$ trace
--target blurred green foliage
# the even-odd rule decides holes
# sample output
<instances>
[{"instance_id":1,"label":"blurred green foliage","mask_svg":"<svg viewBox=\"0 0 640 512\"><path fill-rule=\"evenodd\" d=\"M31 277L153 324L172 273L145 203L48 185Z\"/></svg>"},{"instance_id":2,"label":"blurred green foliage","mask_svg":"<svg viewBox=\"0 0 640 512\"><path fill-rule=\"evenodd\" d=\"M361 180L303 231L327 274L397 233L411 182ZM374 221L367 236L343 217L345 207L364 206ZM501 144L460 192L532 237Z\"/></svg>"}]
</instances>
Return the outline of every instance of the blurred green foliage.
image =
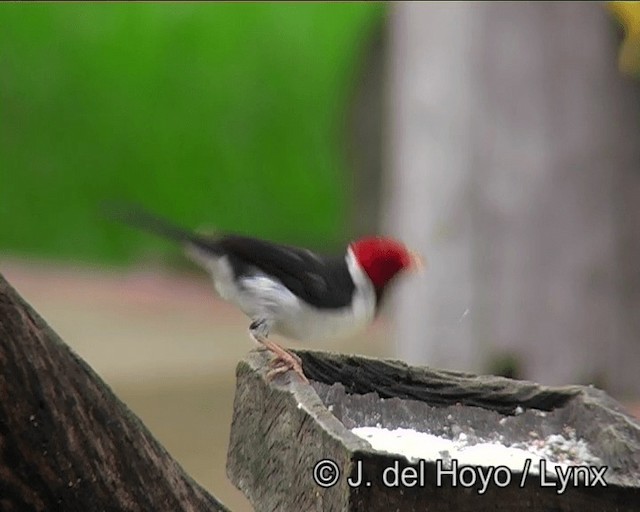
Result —
<instances>
[{"instance_id":1,"label":"blurred green foliage","mask_svg":"<svg viewBox=\"0 0 640 512\"><path fill-rule=\"evenodd\" d=\"M191 228L206 222L219 228L318 247L336 246L346 235L345 212L348 190L348 170L344 160L346 111L367 41L384 16L385 4L371 3L184 3L5 4L0 4L0 248L2 252L101 262L129 262L143 252L169 251L167 244L103 220L98 213L102 200L126 200L140 203Z\"/></svg>"}]
</instances>

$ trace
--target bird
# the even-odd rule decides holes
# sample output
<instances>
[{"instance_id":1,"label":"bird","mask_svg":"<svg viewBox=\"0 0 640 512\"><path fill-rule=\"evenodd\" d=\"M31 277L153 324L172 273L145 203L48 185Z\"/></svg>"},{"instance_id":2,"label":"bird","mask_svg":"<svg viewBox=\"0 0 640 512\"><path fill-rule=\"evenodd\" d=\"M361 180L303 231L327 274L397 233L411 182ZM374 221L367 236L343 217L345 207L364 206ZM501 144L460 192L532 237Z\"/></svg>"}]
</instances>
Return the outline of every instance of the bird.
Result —
<instances>
[{"instance_id":1,"label":"bird","mask_svg":"<svg viewBox=\"0 0 640 512\"><path fill-rule=\"evenodd\" d=\"M143 230L180 243L188 257L210 274L216 291L221 298L239 308L250 320L249 335L258 345L274 354L267 375L269 379L292 370L304 383L308 383L298 356L268 337L272 334L303 342L347 337L365 329L378 314L382 299L390 284L399 275L407 271L421 271L425 266L421 256L396 239L379 236L369 236L357 239L348 244L343 254L323 255L305 248L234 233L200 234L182 227L142 208L110 209L109 216L131 227Z\"/></svg>"}]
</instances>

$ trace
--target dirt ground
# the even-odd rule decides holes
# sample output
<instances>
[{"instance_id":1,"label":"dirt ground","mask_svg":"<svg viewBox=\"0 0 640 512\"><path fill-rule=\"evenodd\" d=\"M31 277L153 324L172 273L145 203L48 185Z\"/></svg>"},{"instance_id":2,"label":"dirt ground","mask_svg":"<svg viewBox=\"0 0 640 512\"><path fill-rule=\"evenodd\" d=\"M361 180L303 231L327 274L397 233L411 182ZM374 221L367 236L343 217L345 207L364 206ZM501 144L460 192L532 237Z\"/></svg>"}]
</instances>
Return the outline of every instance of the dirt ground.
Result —
<instances>
[{"instance_id":1,"label":"dirt ground","mask_svg":"<svg viewBox=\"0 0 640 512\"><path fill-rule=\"evenodd\" d=\"M189 277L175 276L149 271L118 272L3 259L0 263L0 271L10 283L81 357L87 361L137 415L191 476L235 512L251 511L248 501L227 479L225 467L234 393L236 364L253 346L248 335L248 320L239 312L217 299L205 275ZM385 346L385 325L380 320L365 335L340 343L332 342L314 348L389 357L392 348ZM288 342L289 346L303 346Z\"/></svg>"}]
</instances>

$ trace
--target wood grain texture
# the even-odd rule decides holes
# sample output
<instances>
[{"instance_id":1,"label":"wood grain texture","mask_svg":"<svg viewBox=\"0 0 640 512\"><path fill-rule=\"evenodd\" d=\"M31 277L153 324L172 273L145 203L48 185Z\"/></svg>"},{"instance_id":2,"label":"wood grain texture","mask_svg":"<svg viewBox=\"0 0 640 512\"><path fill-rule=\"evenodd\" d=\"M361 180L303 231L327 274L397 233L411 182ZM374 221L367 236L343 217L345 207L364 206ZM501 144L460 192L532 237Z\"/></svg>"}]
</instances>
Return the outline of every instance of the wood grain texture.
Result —
<instances>
[{"instance_id":1,"label":"wood grain texture","mask_svg":"<svg viewBox=\"0 0 640 512\"><path fill-rule=\"evenodd\" d=\"M112 392L94 371L67 346L0 275L0 510L4 512L57 511L71 512L104 511L228 511L225 507L190 478L136 417Z\"/></svg>"},{"instance_id":2,"label":"wood grain texture","mask_svg":"<svg viewBox=\"0 0 640 512\"><path fill-rule=\"evenodd\" d=\"M616 402L600 390L577 386L553 388L491 376L481 376L409 366L401 362L308 351L297 351L312 385L304 385L286 375L270 382L264 377L270 365L268 355L254 351L238 365L236 395L227 469L230 479L249 499L257 512L270 512L296 510L313 511L385 512L390 511L468 512L485 511L522 512L526 511L585 512L604 511L631 512L640 509L640 424L626 414ZM424 483L413 487L386 487L382 481L383 472L397 461L400 469L411 466L403 457L373 450L369 444L349 430L355 426L383 426L387 428L411 428L440 435L445 423L474 429L479 437L500 433L507 443L524 439L533 429L544 437L553 433L564 434L567 427L574 429L578 438L586 440L593 452L609 469L605 475L608 487L574 486L561 495L552 487L542 487L539 476L529 473L524 488L520 487L520 473L514 471L511 483L506 487L490 486L482 496L473 488L453 487L448 476L443 479L444 485L437 485L435 461L424 461ZM313 482L313 468L322 458L336 462L341 474L335 485L324 489ZM347 477L357 477L360 469L371 485L355 487L348 485ZM522 412L512 415L515 404L522 406Z\"/></svg>"}]
</instances>

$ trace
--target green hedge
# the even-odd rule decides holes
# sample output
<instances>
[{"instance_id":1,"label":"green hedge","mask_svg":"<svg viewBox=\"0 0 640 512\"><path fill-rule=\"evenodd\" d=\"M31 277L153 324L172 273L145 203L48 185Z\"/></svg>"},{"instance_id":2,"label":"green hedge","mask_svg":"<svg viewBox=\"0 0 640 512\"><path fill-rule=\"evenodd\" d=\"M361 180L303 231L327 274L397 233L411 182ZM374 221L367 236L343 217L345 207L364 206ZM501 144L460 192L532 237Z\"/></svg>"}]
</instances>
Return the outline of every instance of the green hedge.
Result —
<instances>
[{"instance_id":1,"label":"green hedge","mask_svg":"<svg viewBox=\"0 0 640 512\"><path fill-rule=\"evenodd\" d=\"M134 200L192 227L205 222L221 228L314 246L334 246L345 237L345 205L348 190L344 157L345 115L367 39L383 18L385 5L373 3L319 4L259 3L205 4L0 4L0 252L99 262L129 262L143 251L169 251L165 244L102 221L96 211L104 199Z\"/></svg>"}]
</instances>

